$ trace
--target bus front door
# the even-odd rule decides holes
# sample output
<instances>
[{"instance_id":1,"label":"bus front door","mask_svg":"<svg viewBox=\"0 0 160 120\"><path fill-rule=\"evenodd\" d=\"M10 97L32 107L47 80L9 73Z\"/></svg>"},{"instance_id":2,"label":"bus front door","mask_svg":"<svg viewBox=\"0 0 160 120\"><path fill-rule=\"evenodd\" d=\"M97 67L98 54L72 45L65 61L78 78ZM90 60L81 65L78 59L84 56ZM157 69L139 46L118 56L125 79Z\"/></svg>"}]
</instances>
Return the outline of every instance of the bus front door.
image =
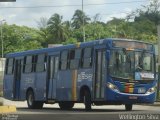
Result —
<instances>
[{"instance_id":1,"label":"bus front door","mask_svg":"<svg viewBox=\"0 0 160 120\"><path fill-rule=\"evenodd\" d=\"M22 60L20 58L19 60L15 60L15 68L14 75L14 79L13 83L14 81L13 88L13 99L15 100L19 100L20 98L20 88L21 74L21 64Z\"/></svg>"},{"instance_id":2,"label":"bus front door","mask_svg":"<svg viewBox=\"0 0 160 120\"><path fill-rule=\"evenodd\" d=\"M49 56L49 65L48 69L49 67L48 72L48 82L47 86L48 90L48 94L47 97L48 95L48 100L52 100L56 99L56 91L57 77L58 70L59 64L59 57L57 56Z\"/></svg>"},{"instance_id":3,"label":"bus front door","mask_svg":"<svg viewBox=\"0 0 160 120\"><path fill-rule=\"evenodd\" d=\"M106 50L100 49L96 49L95 52L95 78L93 87L94 89L94 99L96 100L100 100L104 99L104 94L105 92L104 93L105 84L104 86L105 81L106 69L105 65L106 66L105 51Z\"/></svg>"}]
</instances>

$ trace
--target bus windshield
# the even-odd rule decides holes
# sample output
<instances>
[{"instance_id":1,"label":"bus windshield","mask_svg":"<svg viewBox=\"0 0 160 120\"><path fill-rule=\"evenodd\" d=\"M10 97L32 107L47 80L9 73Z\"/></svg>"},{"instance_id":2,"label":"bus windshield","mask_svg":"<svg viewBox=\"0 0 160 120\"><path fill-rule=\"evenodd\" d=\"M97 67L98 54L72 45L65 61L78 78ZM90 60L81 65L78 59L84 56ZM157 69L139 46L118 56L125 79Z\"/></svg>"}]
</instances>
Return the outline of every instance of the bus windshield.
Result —
<instances>
[{"instance_id":1,"label":"bus windshield","mask_svg":"<svg viewBox=\"0 0 160 120\"><path fill-rule=\"evenodd\" d=\"M154 65L153 54L145 51L137 51L122 49L120 50L111 50L111 56L109 64L110 74L113 77L122 78L133 79L137 80L148 79L150 80L154 78ZM139 73L139 78L136 77L137 73Z\"/></svg>"}]
</instances>

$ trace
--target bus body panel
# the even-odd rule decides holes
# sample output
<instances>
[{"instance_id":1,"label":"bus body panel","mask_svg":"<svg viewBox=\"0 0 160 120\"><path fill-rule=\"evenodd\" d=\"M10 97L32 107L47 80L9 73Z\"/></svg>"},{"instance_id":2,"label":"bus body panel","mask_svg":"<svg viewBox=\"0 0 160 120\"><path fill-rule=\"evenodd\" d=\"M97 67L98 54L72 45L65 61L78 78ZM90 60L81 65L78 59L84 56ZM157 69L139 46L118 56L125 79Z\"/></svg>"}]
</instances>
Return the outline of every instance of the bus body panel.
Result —
<instances>
[{"instance_id":1,"label":"bus body panel","mask_svg":"<svg viewBox=\"0 0 160 120\"><path fill-rule=\"evenodd\" d=\"M13 75L6 75L8 76L4 76L5 81L2 83L4 83L3 87L4 85L3 90L4 88L4 96L6 99L13 100Z\"/></svg>"},{"instance_id":2,"label":"bus body panel","mask_svg":"<svg viewBox=\"0 0 160 120\"><path fill-rule=\"evenodd\" d=\"M38 72L37 74L36 72L35 79L35 88L34 86L35 90L35 100L39 101L43 101L46 100L46 83L47 73L45 72Z\"/></svg>"},{"instance_id":3,"label":"bus body panel","mask_svg":"<svg viewBox=\"0 0 160 120\"><path fill-rule=\"evenodd\" d=\"M23 73L21 77L21 82L22 80L21 85L21 91L20 89L21 93L21 99L24 100L26 99L27 92L30 88L31 89L34 91L35 94L35 80L36 82L35 77L35 73L27 73L29 74L25 73L26 74Z\"/></svg>"},{"instance_id":4,"label":"bus body panel","mask_svg":"<svg viewBox=\"0 0 160 120\"><path fill-rule=\"evenodd\" d=\"M80 90L83 89L81 88L85 86L90 90L91 94L91 97L93 97L92 89L93 87L93 70L91 69L80 69L79 71L78 69L77 82L77 100L80 100Z\"/></svg>"},{"instance_id":5,"label":"bus body panel","mask_svg":"<svg viewBox=\"0 0 160 120\"><path fill-rule=\"evenodd\" d=\"M71 78L72 74L71 75L72 72L68 70L63 70L65 71L59 71L57 83L57 100L62 101L68 101L72 100L72 76Z\"/></svg>"}]
</instances>

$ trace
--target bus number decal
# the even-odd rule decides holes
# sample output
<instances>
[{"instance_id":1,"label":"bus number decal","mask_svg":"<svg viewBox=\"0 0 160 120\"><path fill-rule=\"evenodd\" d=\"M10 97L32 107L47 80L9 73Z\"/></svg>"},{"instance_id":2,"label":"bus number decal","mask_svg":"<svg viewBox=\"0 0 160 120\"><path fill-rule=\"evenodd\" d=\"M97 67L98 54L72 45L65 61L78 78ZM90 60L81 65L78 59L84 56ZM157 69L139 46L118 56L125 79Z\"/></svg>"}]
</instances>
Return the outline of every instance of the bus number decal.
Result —
<instances>
[{"instance_id":1,"label":"bus number decal","mask_svg":"<svg viewBox=\"0 0 160 120\"><path fill-rule=\"evenodd\" d=\"M92 81L92 80L93 75L92 74L88 74L84 72L82 72L78 74L78 80L79 82L83 80L87 80Z\"/></svg>"}]
</instances>

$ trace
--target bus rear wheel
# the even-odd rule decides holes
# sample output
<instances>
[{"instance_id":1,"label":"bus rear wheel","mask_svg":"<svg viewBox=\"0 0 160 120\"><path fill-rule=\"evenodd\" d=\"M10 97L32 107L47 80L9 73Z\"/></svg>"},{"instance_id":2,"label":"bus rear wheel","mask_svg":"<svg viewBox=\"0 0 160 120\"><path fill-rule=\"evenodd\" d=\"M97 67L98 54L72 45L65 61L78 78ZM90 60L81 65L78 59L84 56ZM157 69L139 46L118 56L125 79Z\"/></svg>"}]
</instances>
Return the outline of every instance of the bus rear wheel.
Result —
<instances>
[{"instance_id":1,"label":"bus rear wheel","mask_svg":"<svg viewBox=\"0 0 160 120\"><path fill-rule=\"evenodd\" d=\"M33 91L28 91L27 94L27 104L29 109L41 109L43 106L43 102L39 101L35 101L35 99Z\"/></svg>"},{"instance_id":2,"label":"bus rear wheel","mask_svg":"<svg viewBox=\"0 0 160 120\"><path fill-rule=\"evenodd\" d=\"M70 102L66 101L67 102L60 102L58 103L60 108L61 109L65 110L72 109L74 105L74 102Z\"/></svg>"},{"instance_id":3,"label":"bus rear wheel","mask_svg":"<svg viewBox=\"0 0 160 120\"><path fill-rule=\"evenodd\" d=\"M84 99L83 100L85 105L85 109L86 111L90 111L91 109L91 96L89 91L85 91L84 94Z\"/></svg>"},{"instance_id":4,"label":"bus rear wheel","mask_svg":"<svg viewBox=\"0 0 160 120\"><path fill-rule=\"evenodd\" d=\"M127 111L131 111L133 106L132 104L125 104L125 110Z\"/></svg>"}]
</instances>

